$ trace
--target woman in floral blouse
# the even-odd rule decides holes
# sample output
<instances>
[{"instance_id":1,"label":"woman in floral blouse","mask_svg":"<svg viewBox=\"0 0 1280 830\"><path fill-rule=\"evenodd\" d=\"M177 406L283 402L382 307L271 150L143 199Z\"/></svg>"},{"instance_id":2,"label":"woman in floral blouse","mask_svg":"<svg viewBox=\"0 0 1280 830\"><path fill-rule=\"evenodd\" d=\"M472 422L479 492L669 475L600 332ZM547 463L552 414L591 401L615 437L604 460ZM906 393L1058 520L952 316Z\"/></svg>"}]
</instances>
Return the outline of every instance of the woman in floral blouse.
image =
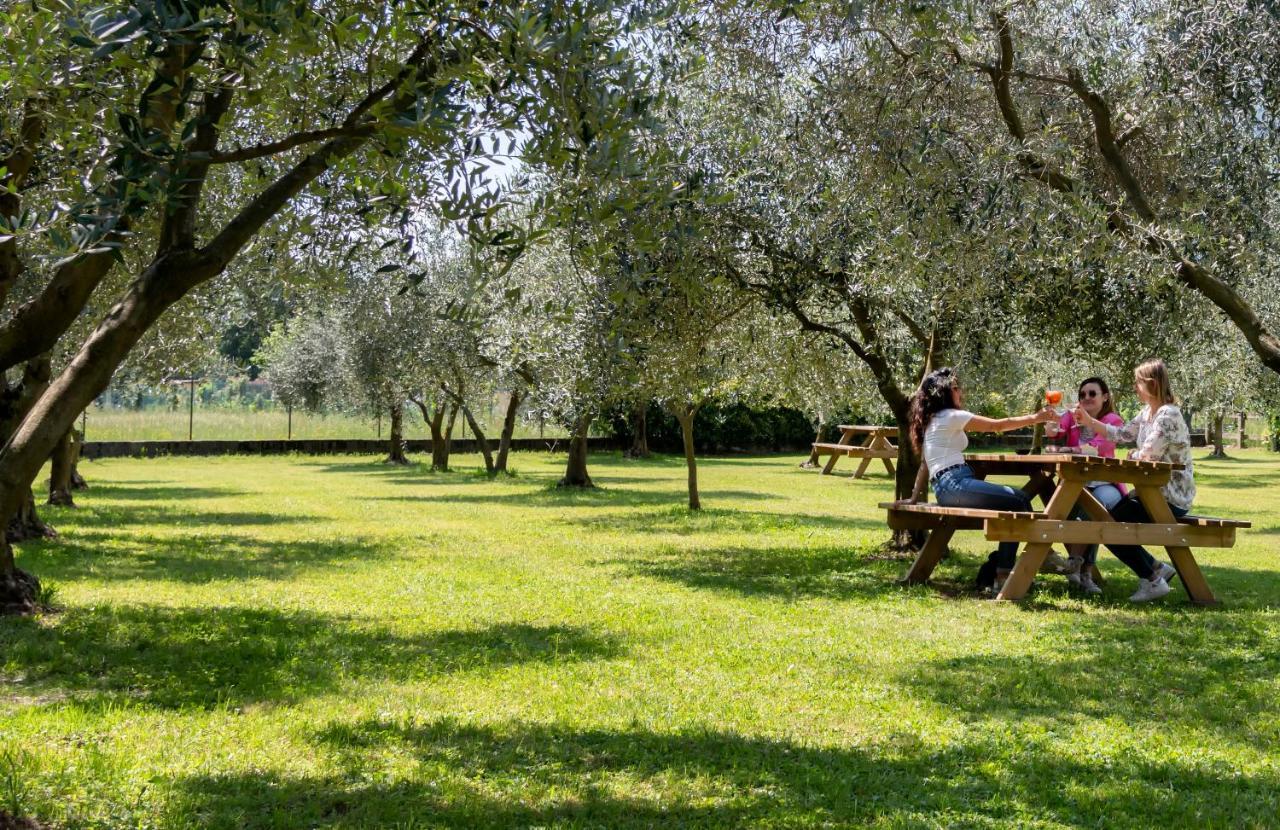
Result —
<instances>
[{"instance_id":1,"label":"woman in floral blouse","mask_svg":"<svg viewBox=\"0 0 1280 830\"><path fill-rule=\"evenodd\" d=\"M1156 358L1143 363L1135 369L1135 388L1144 407L1136 417L1122 426L1106 424L1092 417L1083 407L1077 406L1074 412L1075 422L1087 426L1117 443L1137 443L1137 450L1130 456L1138 460L1168 462L1184 465L1182 469L1174 471L1162 491L1175 517L1183 517L1189 512L1196 490L1194 482L1189 430L1173 395L1165 363ZM1135 602L1145 602L1165 596L1171 591L1167 581L1177 573L1172 566L1154 559L1143 547L1135 545L1108 545L1109 549L1139 576L1139 589L1129 598ZM1152 519L1135 494L1130 494L1116 505L1111 514L1117 521L1150 523Z\"/></svg>"}]
</instances>

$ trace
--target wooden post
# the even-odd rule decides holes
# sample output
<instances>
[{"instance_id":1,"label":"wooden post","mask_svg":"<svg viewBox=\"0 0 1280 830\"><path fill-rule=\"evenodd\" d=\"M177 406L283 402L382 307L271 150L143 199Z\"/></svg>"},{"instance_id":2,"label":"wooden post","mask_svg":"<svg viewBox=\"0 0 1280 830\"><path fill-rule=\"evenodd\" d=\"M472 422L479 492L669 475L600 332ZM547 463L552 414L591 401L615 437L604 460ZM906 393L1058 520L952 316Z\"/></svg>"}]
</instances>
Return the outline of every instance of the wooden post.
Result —
<instances>
[{"instance_id":1,"label":"wooden post","mask_svg":"<svg viewBox=\"0 0 1280 830\"><path fill-rule=\"evenodd\" d=\"M1238 415L1238 425L1236 449L1245 449L1247 440L1246 430L1247 428L1247 414L1241 411Z\"/></svg>"},{"instance_id":2,"label":"wooden post","mask_svg":"<svg viewBox=\"0 0 1280 830\"><path fill-rule=\"evenodd\" d=\"M292 440L292 406L290 404L286 406L287 412L287 440Z\"/></svg>"},{"instance_id":3,"label":"wooden post","mask_svg":"<svg viewBox=\"0 0 1280 830\"><path fill-rule=\"evenodd\" d=\"M193 436L194 401L195 380L194 376L189 379L189 426L188 441L193 441Z\"/></svg>"}]
</instances>

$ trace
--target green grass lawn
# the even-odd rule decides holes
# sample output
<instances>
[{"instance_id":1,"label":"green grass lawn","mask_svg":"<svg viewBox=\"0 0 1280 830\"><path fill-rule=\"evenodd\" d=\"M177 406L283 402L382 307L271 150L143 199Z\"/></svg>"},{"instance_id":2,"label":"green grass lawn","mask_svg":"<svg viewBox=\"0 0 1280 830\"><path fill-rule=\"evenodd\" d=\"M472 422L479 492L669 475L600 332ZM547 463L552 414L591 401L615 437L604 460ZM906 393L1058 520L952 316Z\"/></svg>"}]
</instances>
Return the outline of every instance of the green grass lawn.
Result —
<instances>
[{"instance_id":1,"label":"green grass lawn","mask_svg":"<svg viewBox=\"0 0 1280 830\"><path fill-rule=\"evenodd\" d=\"M1048 577L1023 605L982 601L966 588L989 544L965 533L932 586L903 589L894 582L907 563L882 554L885 476L856 481L797 469L798 457L708 459L701 466L706 511L691 515L683 508L683 465L677 458L627 463L614 456L592 458L596 492L551 490L563 456L516 455L517 478L491 482L467 470L442 475L346 457L111 460L83 465L91 484L76 510L44 508L62 538L21 547L19 564L57 586L62 612L33 619L0 619L0 810L26 813L53 827L841 827L1275 827L1280 820L1280 492L1280 458L1251 450L1230 461L1198 462L1199 512L1252 519L1235 550L1204 550L1200 557L1222 607L1192 608L1181 590L1150 607L1126 602L1136 580L1104 552L1105 597L1089 602L1068 595L1062 577Z\"/></svg>"},{"instance_id":2,"label":"green grass lawn","mask_svg":"<svg viewBox=\"0 0 1280 830\"><path fill-rule=\"evenodd\" d=\"M189 428L194 440L284 440L289 434L289 416L283 408L271 408L260 411L238 407L196 407L191 424L185 403L180 408L172 410L154 408L138 410L90 407L85 425L88 441L188 440ZM375 417L364 417L341 413L317 414L295 411L292 416L292 438L297 439L370 439L388 435L389 425L385 417L380 425ZM537 424L519 420L514 434L516 438L566 437L566 432L559 424L549 423L540 431ZM430 439L430 431L415 407L405 410L405 437L409 439ZM495 440L500 436L502 413L478 412L477 417L488 436ZM455 438L473 438L460 415L455 426Z\"/></svg>"}]
</instances>

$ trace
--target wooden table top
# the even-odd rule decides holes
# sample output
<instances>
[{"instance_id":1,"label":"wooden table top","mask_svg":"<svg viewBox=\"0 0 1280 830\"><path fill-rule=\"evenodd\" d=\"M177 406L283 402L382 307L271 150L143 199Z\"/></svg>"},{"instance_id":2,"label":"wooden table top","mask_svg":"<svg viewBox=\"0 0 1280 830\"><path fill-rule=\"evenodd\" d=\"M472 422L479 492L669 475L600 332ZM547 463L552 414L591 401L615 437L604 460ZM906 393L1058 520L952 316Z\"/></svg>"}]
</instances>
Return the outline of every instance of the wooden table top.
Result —
<instances>
[{"instance_id":1,"label":"wooden table top","mask_svg":"<svg viewBox=\"0 0 1280 830\"><path fill-rule=\"evenodd\" d=\"M894 426L855 425L839 425L838 427L842 432L849 433L890 433L897 434L899 428Z\"/></svg>"},{"instance_id":2,"label":"wooden table top","mask_svg":"<svg viewBox=\"0 0 1280 830\"><path fill-rule=\"evenodd\" d=\"M981 464L986 463L997 463L1003 465L1018 465L1028 467L1048 468L1066 464L1086 467L1103 467L1142 472L1164 472L1184 469L1184 465L1168 462L1159 462L1092 456L1080 454L1051 454L1023 455L1011 453L998 453L994 454L965 454L965 461Z\"/></svg>"}]
</instances>

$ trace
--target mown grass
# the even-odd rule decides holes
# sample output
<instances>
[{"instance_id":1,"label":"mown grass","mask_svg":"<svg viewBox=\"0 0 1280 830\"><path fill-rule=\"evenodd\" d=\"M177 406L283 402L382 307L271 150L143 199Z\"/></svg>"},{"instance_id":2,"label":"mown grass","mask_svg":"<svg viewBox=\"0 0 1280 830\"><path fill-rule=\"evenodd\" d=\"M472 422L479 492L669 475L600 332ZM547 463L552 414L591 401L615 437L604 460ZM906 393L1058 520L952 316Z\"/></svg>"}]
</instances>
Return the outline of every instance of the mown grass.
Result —
<instances>
[{"instance_id":1,"label":"mown grass","mask_svg":"<svg viewBox=\"0 0 1280 830\"><path fill-rule=\"evenodd\" d=\"M185 403L180 409L171 410L154 408L142 410L90 408L84 427L89 441L187 440L189 432L195 440L284 440L291 434L294 439L374 439L387 436L389 427L385 417L379 426L377 418L343 413L319 414L293 411L291 433L288 413L282 408L271 408L260 411L234 407L196 407L191 423ZM557 424L548 423L540 430L537 424L521 420L517 423L515 438L564 437L568 434ZM405 437L411 439L430 439L429 429L415 409L405 411ZM479 412L477 416L488 436L496 440L501 431L501 412L489 417ZM455 429L455 437L473 437L459 416Z\"/></svg>"},{"instance_id":2,"label":"mown grass","mask_svg":"<svg viewBox=\"0 0 1280 830\"><path fill-rule=\"evenodd\" d=\"M1201 553L1221 608L1192 608L1181 593L1150 607L1126 603L1135 581L1104 553L1105 597L1083 602L1051 576L1024 605L984 602L966 589L987 544L969 533L929 587L902 589L894 581L906 564L882 553L884 476L857 481L797 469L797 457L707 459L701 464L706 511L691 515L682 506L682 462L592 458L598 491L568 493L551 488L564 457L518 455L518 477L491 482L466 470L445 475L345 458L107 460L84 465L92 486L76 510L45 509L62 538L23 546L20 564L58 586L63 611L35 619L0 619L0 808L64 827L883 827L1272 827L1280 814L1280 581L1274 547L1280 529L1279 458L1251 451L1229 461L1198 462L1202 511L1254 520L1235 549Z\"/></svg>"}]
</instances>

